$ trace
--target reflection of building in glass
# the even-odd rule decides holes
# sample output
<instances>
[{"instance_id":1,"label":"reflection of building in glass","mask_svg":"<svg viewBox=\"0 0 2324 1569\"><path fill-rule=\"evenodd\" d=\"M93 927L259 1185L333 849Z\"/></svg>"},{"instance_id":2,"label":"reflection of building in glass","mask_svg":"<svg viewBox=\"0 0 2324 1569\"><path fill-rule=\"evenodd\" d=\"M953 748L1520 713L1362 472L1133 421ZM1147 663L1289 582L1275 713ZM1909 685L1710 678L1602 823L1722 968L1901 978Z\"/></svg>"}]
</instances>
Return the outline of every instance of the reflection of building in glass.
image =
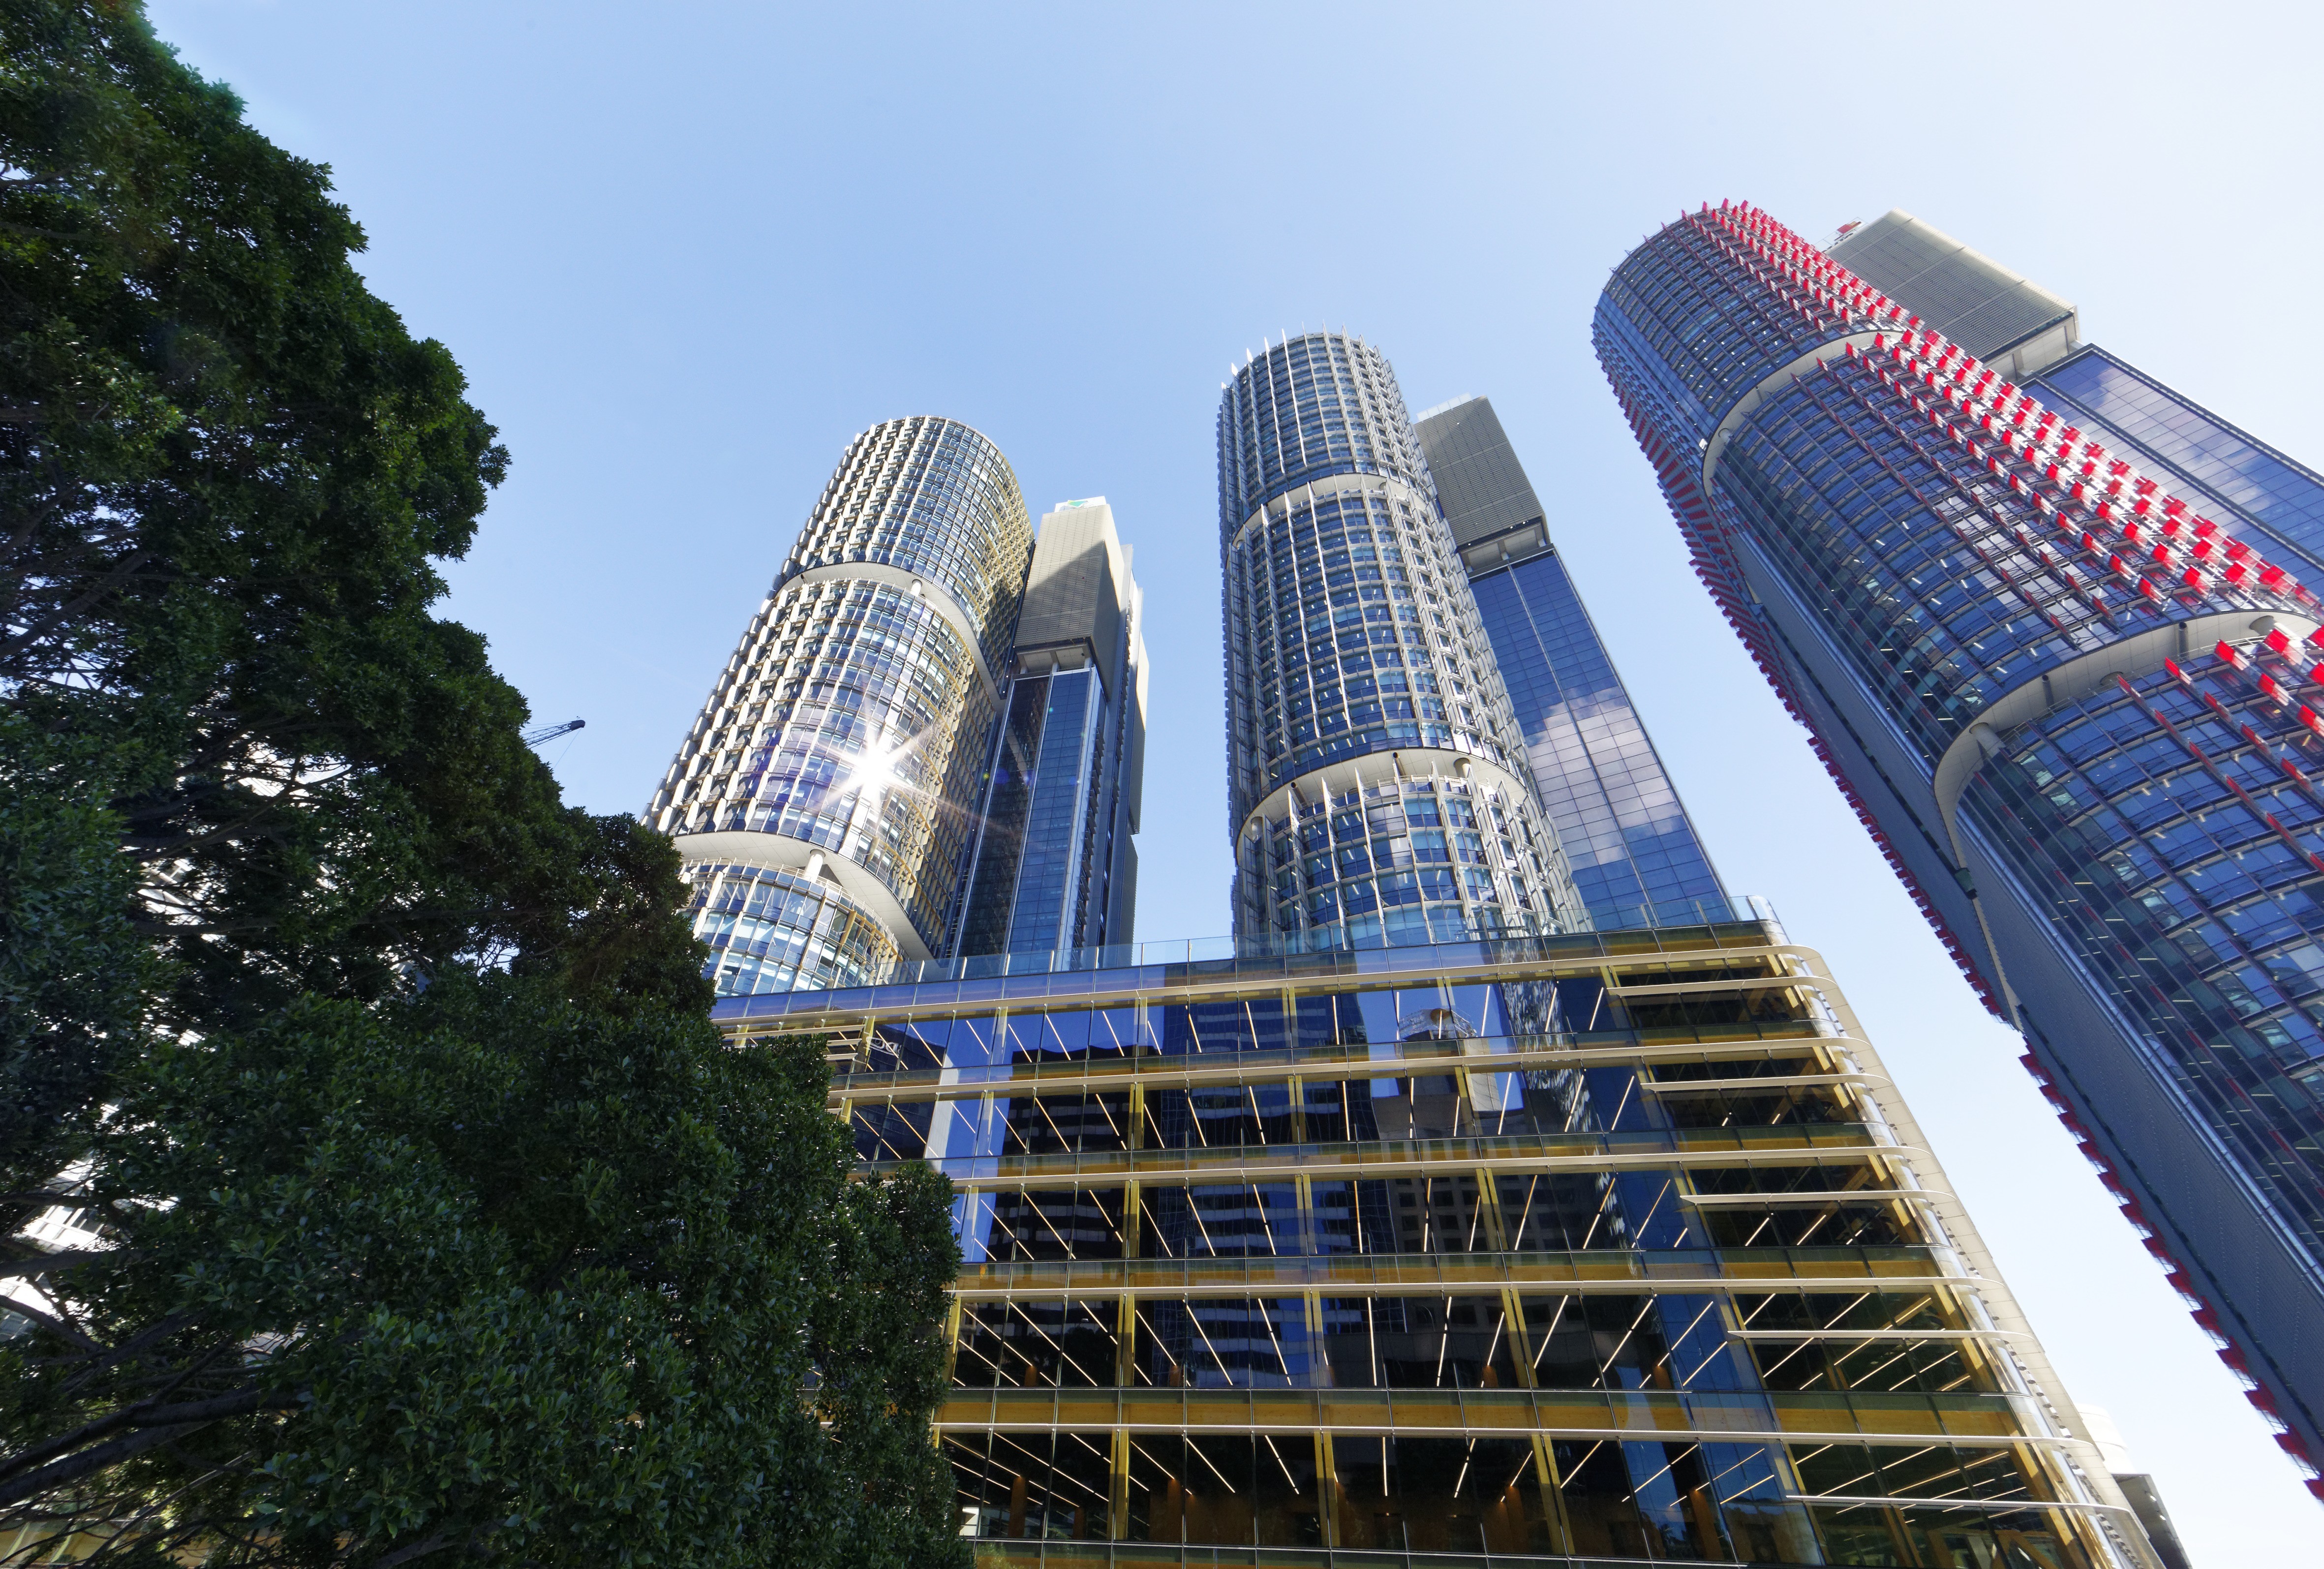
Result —
<instances>
[{"instance_id":1,"label":"reflection of building in glass","mask_svg":"<svg viewBox=\"0 0 2324 1569\"><path fill-rule=\"evenodd\" d=\"M1146 669L1139 597L1106 502L1096 498L1065 503L1045 516L1032 558L979 817L954 953L1040 953L1128 941L1134 906L1136 862L1131 836L1137 826L1143 749Z\"/></svg>"},{"instance_id":2,"label":"reflection of building in glass","mask_svg":"<svg viewBox=\"0 0 2324 1569\"><path fill-rule=\"evenodd\" d=\"M1416 428L1526 748L1535 781L1593 926L1605 928L1702 919L1726 910L1727 896L1550 537L1546 515L1488 399L1470 396L1424 412Z\"/></svg>"},{"instance_id":3,"label":"reflection of building in glass","mask_svg":"<svg viewBox=\"0 0 2324 1569\"><path fill-rule=\"evenodd\" d=\"M1390 365L1375 347L1341 333L1314 332L1273 346L1239 369L1223 390L1218 424L1222 555L1227 651L1230 807L1237 863L1233 925L1246 937L1327 946L1452 938L1469 931L1567 929L1586 918L1536 794L1523 740Z\"/></svg>"},{"instance_id":4,"label":"reflection of building in glass","mask_svg":"<svg viewBox=\"0 0 2324 1569\"><path fill-rule=\"evenodd\" d=\"M952 1389L938 1430L957 1481L962 1528L1003 1563L1315 1564L1322 1549L1460 1555L1430 1563L1653 1560L2092 1568L2153 1564L2058 1382L1821 963L1765 918L1360 953L1268 953L1190 961L1186 944L1064 957L959 959L890 988L724 999L716 1017L733 1038L813 1029L844 1053L833 1093L869 1168L927 1158L954 1177L965 1261L947 1334Z\"/></svg>"},{"instance_id":5,"label":"reflection of building in glass","mask_svg":"<svg viewBox=\"0 0 2324 1569\"><path fill-rule=\"evenodd\" d=\"M2324 562L2324 482L2106 353L2083 345L2071 305L1900 212L1850 232L1826 254L1756 209L1721 207L1673 223L1631 253L1600 297L1594 332L1600 358L1711 589L1989 1005L2024 1030L2044 1087L2172 1272L2294 1454L2324 1461L2324 771L2317 598L2283 570Z\"/></svg>"}]
</instances>

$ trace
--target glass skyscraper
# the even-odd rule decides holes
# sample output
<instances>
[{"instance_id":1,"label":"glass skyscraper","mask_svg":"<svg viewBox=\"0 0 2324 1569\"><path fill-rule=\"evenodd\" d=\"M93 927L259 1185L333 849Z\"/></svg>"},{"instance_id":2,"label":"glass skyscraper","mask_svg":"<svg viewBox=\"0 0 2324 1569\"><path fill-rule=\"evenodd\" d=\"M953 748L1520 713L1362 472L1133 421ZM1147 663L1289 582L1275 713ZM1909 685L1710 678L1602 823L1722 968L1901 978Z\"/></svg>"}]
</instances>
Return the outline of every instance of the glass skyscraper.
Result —
<instances>
[{"instance_id":1,"label":"glass skyscraper","mask_svg":"<svg viewBox=\"0 0 2324 1569\"><path fill-rule=\"evenodd\" d=\"M959 492L963 474L1006 476L997 454L945 421L880 428L853 450L656 805L696 866L729 1039L818 1033L866 1174L925 1160L951 1177L964 1264L945 1329L950 1389L936 1427L980 1562L1048 1566L1594 1565L1643 1561L2161 1569L2081 1421L1825 965L1758 905L1727 901L1554 554L1489 406L1464 403L1429 432L1448 474L1441 494L1384 358L1357 339L1319 333L1271 348L1230 386L1220 422L1238 934L1194 943L1128 942L1146 666L1139 593L1102 500L1056 508L1028 556L1013 485ZM945 915L918 927L833 876L896 758L946 759L919 776L934 821L961 825ZM965 517L990 538L991 618L961 635L911 531ZM750 901L763 885L851 909L891 948L844 970ZM949 731L897 722L875 697L905 634L953 703ZM853 607L887 559L833 549L910 554L887 622ZM1544 800L1585 847L1599 931L1568 873ZM904 884L932 903L941 850ZM830 780L794 817L800 777ZM928 443L975 459L937 468Z\"/></svg>"},{"instance_id":2,"label":"glass skyscraper","mask_svg":"<svg viewBox=\"0 0 2324 1569\"><path fill-rule=\"evenodd\" d=\"M1535 789L1524 742L1391 366L1377 348L1342 333L1314 332L1268 347L1224 384L1218 420L1219 494L1226 642L1230 817L1237 864L1233 918L1239 935L1327 946L1452 938L1470 932L1565 930L1587 919Z\"/></svg>"},{"instance_id":3,"label":"glass skyscraper","mask_svg":"<svg viewBox=\"0 0 2324 1569\"><path fill-rule=\"evenodd\" d=\"M1701 920L1726 911L1729 900L1556 550L1543 508L1488 398L1468 396L1423 412L1415 425L1527 752L1531 772L1592 924L1602 928Z\"/></svg>"},{"instance_id":4,"label":"glass skyscraper","mask_svg":"<svg viewBox=\"0 0 2324 1569\"><path fill-rule=\"evenodd\" d=\"M954 949L958 954L1038 954L1129 941L1135 900L1136 860L1132 841L1139 811L1147 673L1140 598L1108 504L1102 497L1068 502L1043 517L1014 644L1003 715L989 764Z\"/></svg>"},{"instance_id":5,"label":"glass skyscraper","mask_svg":"<svg viewBox=\"0 0 2324 1569\"><path fill-rule=\"evenodd\" d=\"M1051 512L1037 545L1013 470L992 442L959 421L918 416L874 426L852 442L670 767L645 820L674 836L695 889L696 931L714 949L712 973L721 995L862 984L958 952L1036 951L1129 940L1146 680L1137 589L1102 499Z\"/></svg>"},{"instance_id":6,"label":"glass skyscraper","mask_svg":"<svg viewBox=\"0 0 2324 1569\"><path fill-rule=\"evenodd\" d=\"M2324 514L2316 476L2112 356L2082 344L2070 304L1901 213L1848 233L1827 254L1756 208L1721 205L1666 226L1617 268L1596 312L1597 351L1708 584L1989 1006L2024 1032L2030 1066L2292 1454L2315 1471L2324 1435L2324 718L2318 714L2319 602L2298 579L2318 556L2309 518Z\"/></svg>"},{"instance_id":7,"label":"glass skyscraper","mask_svg":"<svg viewBox=\"0 0 2324 1569\"><path fill-rule=\"evenodd\" d=\"M2289 561L2298 559L2324 581L2324 476L2082 336L2080 314L2071 304L1899 209L1868 225L1850 224L1829 254L1969 352L2002 365L2048 408L2168 482L2176 494L2254 544Z\"/></svg>"}]
</instances>

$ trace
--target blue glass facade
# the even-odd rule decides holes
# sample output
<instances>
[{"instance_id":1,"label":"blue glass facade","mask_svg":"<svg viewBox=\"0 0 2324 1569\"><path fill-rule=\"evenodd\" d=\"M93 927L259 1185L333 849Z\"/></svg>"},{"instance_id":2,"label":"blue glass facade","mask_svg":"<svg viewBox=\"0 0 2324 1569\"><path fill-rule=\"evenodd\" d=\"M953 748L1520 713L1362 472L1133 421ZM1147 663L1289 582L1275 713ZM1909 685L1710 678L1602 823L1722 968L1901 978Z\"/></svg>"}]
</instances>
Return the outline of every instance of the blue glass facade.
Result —
<instances>
[{"instance_id":1,"label":"blue glass facade","mask_svg":"<svg viewBox=\"0 0 2324 1569\"><path fill-rule=\"evenodd\" d=\"M1416 426L1526 747L1532 776L1592 924L1602 928L1700 919L1729 906L1726 894L1549 535L1545 512L1488 399L1471 397L1426 411Z\"/></svg>"},{"instance_id":2,"label":"blue glass facade","mask_svg":"<svg viewBox=\"0 0 2324 1569\"><path fill-rule=\"evenodd\" d=\"M2135 451L2158 472L2171 474L2183 494L2205 499L2224 522L2242 521L2252 527L2254 543L2278 542L2324 577L2324 477L2234 426L2101 348L2090 347L2048 369L2029 383L2029 390L2121 448Z\"/></svg>"},{"instance_id":3,"label":"blue glass facade","mask_svg":"<svg viewBox=\"0 0 2324 1569\"><path fill-rule=\"evenodd\" d=\"M1635 926L1655 918L1678 919L1697 904L1723 909L1727 898L1681 802L1556 554L1546 553L1471 580L1487 632L1526 739L1532 770L1579 891L1599 927Z\"/></svg>"},{"instance_id":4,"label":"blue glass facade","mask_svg":"<svg viewBox=\"0 0 2324 1569\"><path fill-rule=\"evenodd\" d=\"M743 863L689 861L684 871L691 890L696 935L711 947L710 975L720 996L861 984L886 972L892 961L894 944L887 933L829 882L790 871Z\"/></svg>"},{"instance_id":5,"label":"blue glass facade","mask_svg":"<svg viewBox=\"0 0 2324 1569\"><path fill-rule=\"evenodd\" d=\"M2306 978L2324 923L2324 817L2311 782L2324 767L2314 637L2323 605L2166 466L2144 474L2084 414L2011 384L1761 213L1723 208L1670 225L1625 260L1600 300L1598 354L1714 593L1974 980L2027 1038L2030 1065L2211 1328L2295 1455L2324 1455L2324 1175L2319 1018ZM2256 461L2166 420L2140 389L2086 358L2049 374L2121 420L2127 432L2228 490L2263 470ZM2296 508L2265 501L2288 535ZM2241 504L2265 511L2253 480Z\"/></svg>"},{"instance_id":6,"label":"blue glass facade","mask_svg":"<svg viewBox=\"0 0 2324 1569\"><path fill-rule=\"evenodd\" d=\"M1223 392L1218 423L1221 539L1227 660L1230 817L1237 861L1234 930L1271 940L1306 937L1323 947L1485 930L1555 930L1586 920L1525 762L1524 744L1391 367L1377 348L1340 333L1314 333L1275 346L1240 368Z\"/></svg>"},{"instance_id":7,"label":"blue glass facade","mask_svg":"<svg viewBox=\"0 0 2324 1569\"><path fill-rule=\"evenodd\" d=\"M1021 677L1013 681L1010 709L995 757L961 940L956 951L964 955L1031 954L1128 940L1126 932L1109 937L1103 924L1107 891L1102 873L1104 786L1120 772L1119 728L1096 670Z\"/></svg>"},{"instance_id":8,"label":"blue glass facade","mask_svg":"<svg viewBox=\"0 0 2324 1569\"><path fill-rule=\"evenodd\" d=\"M1698 927L1157 964L1098 954L1037 973L996 974L972 959L915 984L725 1000L716 1016L731 1036L820 1031L836 1052L832 1109L852 1125L867 1172L924 1159L951 1176L965 1260L947 1333L949 1393L936 1421L965 1534L999 1564L1317 1565L1329 1551L1380 1569L1650 1561L1854 1565L1945 1563L2118 1569L2140 1563L2071 1462L2094 1464L2049 1413L2063 1394L1914 1129L1835 985L1767 920L1724 920Z\"/></svg>"},{"instance_id":9,"label":"blue glass facade","mask_svg":"<svg viewBox=\"0 0 2324 1569\"><path fill-rule=\"evenodd\" d=\"M1032 807L1028 815L1027 843L1017 884L1008 952L1038 953L1076 945L1058 940L1072 936L1068 894L1077 883L1073 872L1083 847L1080 826L1088 813L1088 796L1105 759L1095 752L1104 703L1093 670L1047 676L1047 711Z\"/></svg>"},{"instance_id":10,"label":"blue glass facade","mask_svg":"<svg viewBox=\"0 0 2324 1569\"><path fill-rule=\"evenodd\" d=\"M1136 863L1132 838L1139 815L1146 669L1140 597L1102 497L1068 503L1045 516L1032 561L1011 659L1004 716L996 734L964 878L954 955L1029 955L1127 944L1133 936Z\"/></svg>"},{"instance_id":11,"label":"blue glass facade","mask_svg":"<svg viewBox=\"0 0 2324 1569\"><path fill-rule=\"evenodd\" d=\"M2305 731L2258 688L2265 656L2242 666L2205 659L2200 674L2175 662L2137 680L2122 678L2016 730L1963 798L1993 838L2016 841L2050 889L2083 888L2078 898L2056 901L2056 918L2089 965L2101 964L2129 937L2143 984L2123 988L2117 1001L2158 1039L2203 1039L2208 1049L2177 1053L2163 1065L2177 1089L2284 1202L2282 1219L2310 1251L2324 1251L2324 1197L2308 1178L2319 1158L2319 1111L2324 1111L2324 950L2314 936L2324 925L2317 869L2301 843L2324 831L2324 795L2299 767Z\"/></svg>"}]
</instances>

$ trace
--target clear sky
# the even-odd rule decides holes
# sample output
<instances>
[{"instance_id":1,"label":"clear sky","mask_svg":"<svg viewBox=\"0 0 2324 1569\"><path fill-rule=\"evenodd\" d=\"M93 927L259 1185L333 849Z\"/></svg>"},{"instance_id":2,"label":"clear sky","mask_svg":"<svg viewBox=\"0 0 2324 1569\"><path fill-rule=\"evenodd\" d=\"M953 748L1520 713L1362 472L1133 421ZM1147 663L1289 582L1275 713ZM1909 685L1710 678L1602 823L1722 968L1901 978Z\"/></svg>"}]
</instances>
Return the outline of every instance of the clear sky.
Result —
<instances>
[{"instance_id":1,"label":"clear sky","mask_svg":"<svg viewBox=\"0 0 2324 1569\"><path fill-rule=\"evenodd\" d=\"M1705 595L1589 351L1589 314L1609 271L1651 227L1706 198L1748 198L1812 239L1900 206L2079 303L2088 336L2310 462L2324 462L2312 323L2319 224L2318 13L2306 7L1997 5L1548 6L1191 4L1128 7L156 1L154 24L281 145L327 164L372 241L365 273L416 331L449 344L514 457L450 601L546 720L586 716L588 728L549 750L569 797L604 812L641 808L852 433L887 417L938 412L982 429L1010 457L1035 515L1065 498L1105 494L1135 552L1154 664L1138 931L1148 937L1216 935L1228 924L1213 420L1228 363L1286 330L1345 325L1385 348L1414 410L1466 392L1489 395L1549 509L1552 529L1729 887L1773 899L1794 937L1829 956L2077 1399L2107 1407L2173 1512L2199 1568L2324 1563L2320 1512L2015 1062L2015 1040L1981 1011Z\"/></svg>"}]
</instances>

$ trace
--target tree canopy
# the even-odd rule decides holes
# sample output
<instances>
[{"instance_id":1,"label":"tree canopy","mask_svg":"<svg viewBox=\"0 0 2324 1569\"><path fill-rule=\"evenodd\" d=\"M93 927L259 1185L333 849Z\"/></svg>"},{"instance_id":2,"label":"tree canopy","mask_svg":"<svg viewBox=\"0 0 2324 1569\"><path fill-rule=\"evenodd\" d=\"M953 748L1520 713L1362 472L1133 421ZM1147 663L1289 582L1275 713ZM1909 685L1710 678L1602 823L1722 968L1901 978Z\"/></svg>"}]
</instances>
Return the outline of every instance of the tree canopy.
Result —
<instances>
[{"instance_id":1,"label":"tree canopy","mask_svg":"<svg viewBox=\"0 0 2324 1569\"><path fill-rule=\"evenodd\" d=\"M39 1503L135 1558L189 1549L217 1564L392 1564L444 1553L536 1564L918 1564L946 1559L953 1486L927 1437L944 1370L934 1323L957 1257L943 1216L947 1186L925 1168L890 1184L851 1182L852 1142L823 1106L828 1068L816 1039L728 1051L688 1013L576 1007L541 980L460 974L385 1007L309 999L246 1034L157 1050L106 1125L95 1194L175 1200L120 1225L121 1245L78 1262L47 1344L18 1368L16 1428L37 1435L0 1474L0 1501Z\"/></svg>"},{"instance_id":2,"label":"tree canopy","mask_svg":"<svg viewBox=\"0 0 2324 1569\"><path fill-rule=\"evenodd\" d=\"M29 1289L0 1320L0 1563L55 1548L135 1561L385 1566L453 1555L524 1564L954 1563L950 1483L927 1439L943 1372L935 1329L955 1261L943 1181L928 1173L858 1181L818 1041L721 1042L670 844L632 821L573 810L521 738L527 710L473 632L437 615L441 562L465 552L508 459L443 345L413 337L353 267L364 238L318 168L244 125L236 99L180 64L132 4L0 0L0 1269ZM63 1249L21 1228L63 1204L105 1243Z\"/></svg>"}]
</instances>

